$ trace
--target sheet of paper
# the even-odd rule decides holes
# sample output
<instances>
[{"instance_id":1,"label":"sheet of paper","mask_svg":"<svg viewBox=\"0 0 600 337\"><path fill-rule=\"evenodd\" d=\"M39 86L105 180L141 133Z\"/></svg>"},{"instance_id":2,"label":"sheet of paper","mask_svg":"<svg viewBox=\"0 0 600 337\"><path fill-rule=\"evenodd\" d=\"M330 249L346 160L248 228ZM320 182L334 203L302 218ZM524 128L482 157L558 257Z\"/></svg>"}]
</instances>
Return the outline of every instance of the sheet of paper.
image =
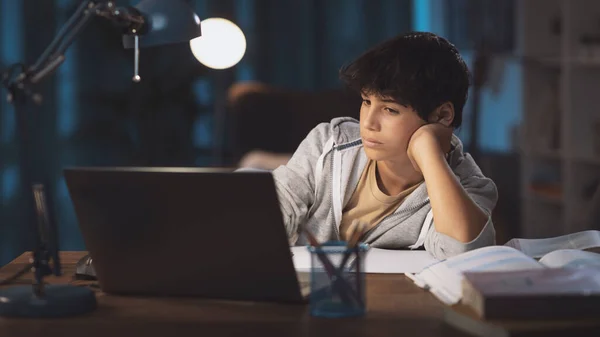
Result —
<instances>
[{"instance_id":1,"label":"sheet of paper","mask_svg":"<svg viewBox=\"0 0 600 337\"><path fill-rule=\"evenodd\" d=\"M550 268L573 267L580 267L587 268L591 267L600 268L600 254L596 253L572 249L566 249L564 250L558 250L545 255L545 256L538 261Z\"/></svg>"},{"instance_id":2,"label":"sheet of paper","mask_svg":"<svg viewBox=\"0 0 600 337\"><path fill-rule=\"evenodd\" d=\"M560 236L540 239L529 239L517 238L509 240L505 245L516 248L529 256L536 258L540 258L551 252L562 249L572 249L583 250L596 247L600 247L600 231L594 230L588 230Z\"/></svg>"},{"instance_id":3,"label":"sheet of paper","mask_svg":"<svg viewBox=\"0 0 600 337\"><path fill-rule=\"evenodd\" d=\"M408 250L390 250L375 248L370 248L366 256L365 267L366 273L418 273L426 267L439 261L423 250L414 251ZM309 271L311 266L310 253L305 246L291 247L295 268L299 271Z\"/></svg>"},{"instance_id":4,"label":"sheet of paper","mask_svg":"<svg viewBox=\"0 0 600 337\"><path fill-rule=\"evenodd\" d=\"M296 246L291 248L293 255L293 260L296 271L309 271L311 266L310 253L306 246Z\"/></svg>"},{"instance_id":5,"label":"sheet of paper","mask_svg":"<svg viewBox=\"0 0 600 337\"><path fill-rule=\"evenodd\" d=\"M388 250L375 248L371 248L367 255L365 265L368 273L418 273L426 267L439 261L430 255L426 250Z\"/></svg>"}]
</instances>

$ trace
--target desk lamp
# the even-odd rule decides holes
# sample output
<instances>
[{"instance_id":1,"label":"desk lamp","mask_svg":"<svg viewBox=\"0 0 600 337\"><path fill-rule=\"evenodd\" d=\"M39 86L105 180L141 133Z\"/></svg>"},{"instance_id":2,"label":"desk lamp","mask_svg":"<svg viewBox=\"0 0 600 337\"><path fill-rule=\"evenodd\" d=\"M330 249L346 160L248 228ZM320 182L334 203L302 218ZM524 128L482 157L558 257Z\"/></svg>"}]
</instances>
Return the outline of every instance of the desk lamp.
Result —
<instances>
[{"instance_id":1,"label":"desk lamp","mask_svg":"<svg viewBox=\"0 0 600 337\"><path fill-rule=\"evenodd\" d=\"M93 17L104 17L123 30L123 44L126 49L134 48L134 82L139 82L141 78L138 72L139 58L139 48L183 42L187 42L201 35L200 19L184 0L144 0L134 7L116 7L114 1L104 0L84 0L58 33L54 39L34 64L28 67L20 63L11 66L2 73L2 83L8 90L7 100L15 105L15 115L23 124L23 112L29 100L41 105L41 96L31 90L31 86L36 84L49 75L64 62L66 50L84 27ZM61 270L54 230L48 215L44 185L33 180L30 170L30 159L31 151L28 137L22 133L20 145L20 159L21 173L33 189L33 198L28 198L28 208L35 213L37 218L36 245L30 264L11 280L33 269L35 275L33 286L14 286L0 289L0 316L21 317L63 317L92 312L96 307L96 297L90 288L67 285L45 285L43 278L49 274L61 275Z\"/></svg>"}]
</instances>

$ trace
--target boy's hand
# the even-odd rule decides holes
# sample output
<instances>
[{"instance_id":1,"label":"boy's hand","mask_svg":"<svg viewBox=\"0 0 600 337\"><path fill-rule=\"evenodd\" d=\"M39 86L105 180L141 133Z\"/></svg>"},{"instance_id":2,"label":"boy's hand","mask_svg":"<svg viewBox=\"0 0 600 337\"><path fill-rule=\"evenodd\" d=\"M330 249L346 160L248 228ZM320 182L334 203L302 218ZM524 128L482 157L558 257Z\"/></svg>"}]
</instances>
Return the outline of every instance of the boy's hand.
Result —
<instances>
[{"instance_id":1,"label":"boy's hand","mask_svg":"<svg viewBox=\"0 0 600 337\"><path fill-rule=\"evenodd\" d=\"M420 166L422 160L425 156L436 155L440 154L444 155L450 151L453 129L452 127L448 127L440 123L430 123L422 126L414 132L410 139L407 152L410 159L416 171L422 173Z\"/></svg>"}]
</instances>

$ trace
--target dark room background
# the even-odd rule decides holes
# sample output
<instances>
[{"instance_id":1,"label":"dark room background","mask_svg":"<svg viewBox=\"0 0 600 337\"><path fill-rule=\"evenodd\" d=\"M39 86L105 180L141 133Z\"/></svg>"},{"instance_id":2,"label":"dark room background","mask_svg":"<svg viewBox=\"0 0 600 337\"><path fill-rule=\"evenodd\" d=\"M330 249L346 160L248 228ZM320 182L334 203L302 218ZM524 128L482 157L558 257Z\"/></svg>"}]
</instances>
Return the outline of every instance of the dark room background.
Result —
<instances>
[{"instance_id":1,"label":"dark room background","mask_svg":"<svg viewBox=\"0 0 600 337\"><path fill-rule=\"evenodd\" d=\"M61 250L85 250L62 174L63 168L71 166L204 166L229 165L227 147L223 158L215 158L213 127L214 110L232 82L255 81L290 90L317 91L339 88L337 70L367 48L397 34L411 30L429 30L443 34L453 41L471 63L477 37L472 27L483 23L462 20L470 11L479 10L474 1L396 0L189 0L201 19L222 16L234 22L244 31L247 43L246 54L239 64L228 70L211 70L202 65L193 57L188 44L165 46L141 50L140 69L141 83L133 83L133 51L122 49L120 31L99 17L90 23L69 49L66 62L51 76L34 89L44 96L40 107L30 104L25 115L33 145L31 171L46 182ZM78 5L78 0L0 0L0 70L18 62L30 64L39 56ZM19 164L19 136L14 109L3 97L0 106L0 266L32 247L32 231L26 225L23 199L31 189L22 182ZM480 146L484 152L505 154L511 153L510 130L519 121L518 92L518 69L512 62L504 62L501 67L505 79L501 88L485 89L480 104L487 107L479 122ZM496 35L495 52L511 53L512 47L512 29L485 28ZM479 1L511 25L512 1ZM461 135L467 146L470 134L468 106ZM139 1L119 0L118 5L135 4Z\"/></svg>"}]
</instances>

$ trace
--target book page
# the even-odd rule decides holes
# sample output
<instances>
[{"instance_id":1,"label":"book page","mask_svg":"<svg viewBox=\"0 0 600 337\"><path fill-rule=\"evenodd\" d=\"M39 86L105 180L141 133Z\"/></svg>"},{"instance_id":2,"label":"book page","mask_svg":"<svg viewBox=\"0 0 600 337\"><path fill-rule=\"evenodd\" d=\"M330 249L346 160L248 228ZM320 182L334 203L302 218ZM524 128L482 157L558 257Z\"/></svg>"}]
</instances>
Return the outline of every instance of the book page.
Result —
<instances>
[{"instance_id":1,"label":"book page","mask_svg":"<svg viewBox=\"0 0 600 337\"><path fill-rule=\"evenodd\" d=\"M369 248L366 254L365 261L365 273L414 273L419 272L429 265L439 262L426 251L422 250L415 251L409 250L393 250L374 248ZM291 247L294 264L297 271L310 271L311 265L311 256L306 246Z\"/></svg>"},{"instance_id":2,"label":"book page","mask_svg":"<svg viewBox=\"0 0 600 337\"><path fill-rule=\"evenodd\" d=\"M573 249L567 249L563 250L558 250L547 254L539 260L539 262L550 268L573 267L577 268L580 267L593 267L600 268L600 254L596 253Z\"/></svg>"},{"instance_id":3,"label":"book page","mask_svg":"<svg viewBox=\"0 0 600 337\"><path fill-rule=\"evenodd\" d=\"M425 285L438 299L447 304L454 304L458 302L462 296L462 283L463 277L462 273L468 271L506 271L545 268L541 264L517 250L513 248L504 246L491 246L473 250L450 258L446 260L428 267L418 274L411 277L417 285Z\"/></svg>"},{"instance_id":4,"label":"book page","mask_svg":"<svg viewBox=\"0 0 600 337\"><path fill-rule=\"evenodd\" d=\"M520 239L518 238L512 239L504 245L515 248L527 255L534 258L540 258L553 251L564 249L575 249L582 250L596 247L600 247L600 231L594 230L589 230L551 238L539 239Z\"/></svg>"}]
</instances>

